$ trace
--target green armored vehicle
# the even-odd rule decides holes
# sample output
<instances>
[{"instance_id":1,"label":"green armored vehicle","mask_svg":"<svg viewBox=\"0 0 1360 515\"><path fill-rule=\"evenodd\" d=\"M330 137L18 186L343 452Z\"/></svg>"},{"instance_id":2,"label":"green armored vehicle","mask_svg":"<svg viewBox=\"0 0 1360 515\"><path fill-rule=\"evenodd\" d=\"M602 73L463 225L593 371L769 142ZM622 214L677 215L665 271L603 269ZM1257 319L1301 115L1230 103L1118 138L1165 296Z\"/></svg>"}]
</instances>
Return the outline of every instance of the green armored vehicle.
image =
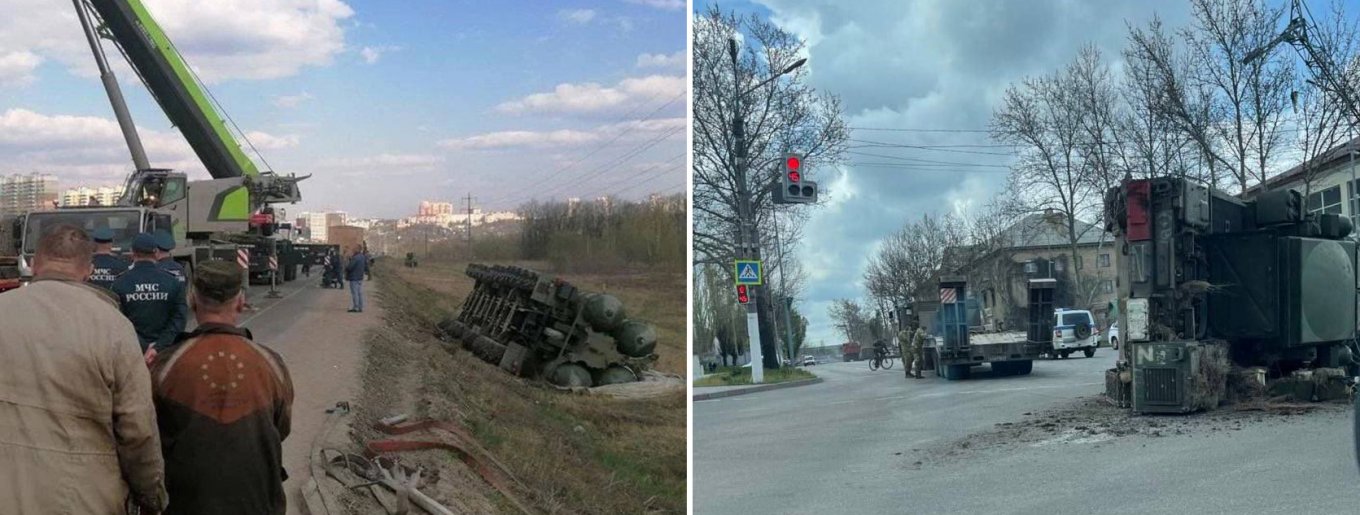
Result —
<instances>
[{"instance_id":1,"label":"green armored vehicle","mask_svg":"<svg viewBox=\"0 0 1360 515\"><path fill-rule=\"evenodd\" d=\"M545 379L560 387L586 387L637 381L640 373L655 363L656 332L649 324L627 318L622 303L611 295L583 292L568 282L519 267L470 264L465 273L477 281L459 314L440 323L438 327L445 341L460 341L463 347L482 359L516 375Z\"/></svg>"}]
</instances>

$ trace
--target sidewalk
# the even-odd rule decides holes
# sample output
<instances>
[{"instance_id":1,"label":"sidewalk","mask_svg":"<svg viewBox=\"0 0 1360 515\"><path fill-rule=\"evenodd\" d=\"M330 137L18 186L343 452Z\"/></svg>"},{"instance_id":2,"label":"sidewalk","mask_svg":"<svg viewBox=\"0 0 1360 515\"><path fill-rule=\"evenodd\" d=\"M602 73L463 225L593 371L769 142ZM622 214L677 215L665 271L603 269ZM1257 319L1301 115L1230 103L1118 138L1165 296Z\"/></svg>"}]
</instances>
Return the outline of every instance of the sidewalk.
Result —
<instances>
[{"instance_id":1,"label":"sidewalk","mask_svg":"<svg viewBox=\"0 0 1360 515\"><path fill-rule=\"evenodd\" d=\"M779 389L816 384L824 381L820 376L816 378L778 383L768 384L701 387L697 386L693 387L694 393L692 399L696 401L707 400Z\"/></svg>"}]
</instances>

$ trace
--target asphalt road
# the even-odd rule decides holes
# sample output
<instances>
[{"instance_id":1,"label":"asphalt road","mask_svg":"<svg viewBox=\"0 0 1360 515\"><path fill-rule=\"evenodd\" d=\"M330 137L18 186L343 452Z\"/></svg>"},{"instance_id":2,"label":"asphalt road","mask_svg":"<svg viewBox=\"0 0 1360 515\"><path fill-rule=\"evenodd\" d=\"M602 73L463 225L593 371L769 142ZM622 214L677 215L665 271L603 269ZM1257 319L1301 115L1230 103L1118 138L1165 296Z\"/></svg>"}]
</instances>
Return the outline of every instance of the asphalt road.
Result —
<instances>
[{"instance_id":1,"label":"asphalt road","mask_svg":"<svg viewBox=\"0 0 1360 515\"><path fill-rule=\"evenodd\" d=\"M299 488L310 475L308 460L312 442L323 429L326 418L325 410L340 401L348 401L357 396L360 386L358 372L363 356L363 337L366 330L381 323L382 317L376 298L376 282L365 282L365 313L346 313L351 303L349 290L319 288L318 274L278 286L281 299L267 298L268 286L252 286L247 295L255 310L243 314L240 325L250 329L256 341L280 353L289 371L294 387L291 433L283 443L284 467L289 476L284 488L288 496L288 514L301 513Z\"/></svg>"},{"instance_id":2,"label":"asphalt road","mask_svg":"<svg viewBox=\"0 0 1360 515\"><path fill-rule=\"evenodd\" d=\"M1074 399L1103 392L1103 372L1113 360L1113 350L1101 349L1095 357L1036 362L1031 376L991 378L985 367L974 370L974 379L951 383L929 374L925 380L905 380L900 368L870 373L865 362L834 363L811 368L826 381L820 384L693 403L693 513L1044 513L1214 514L1219 513L1360 513L1360 479L1352 452L1350 410L1335 410L1254 424L1229 432L1192 432L1155 438L1143 436L1025 444L922 466L916 464L924 453L953 445L969 435L992 430L998 423L1023 421L1028 413L1074 403Z\"/></svg>"}]
</instances>

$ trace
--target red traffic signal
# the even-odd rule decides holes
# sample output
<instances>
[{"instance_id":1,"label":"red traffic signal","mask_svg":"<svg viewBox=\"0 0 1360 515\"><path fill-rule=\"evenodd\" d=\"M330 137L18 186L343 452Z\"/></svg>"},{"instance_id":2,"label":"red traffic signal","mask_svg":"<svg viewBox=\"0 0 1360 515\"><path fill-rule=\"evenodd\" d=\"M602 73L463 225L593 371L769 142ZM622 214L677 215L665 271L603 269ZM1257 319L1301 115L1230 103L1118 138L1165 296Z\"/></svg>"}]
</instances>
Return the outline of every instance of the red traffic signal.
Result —
<instances>
[{"instance_id":1,"label":"red traffic signal","mask_svg":"<svg viewBox=\"0 0 1360 515\"><path fill-rule=\"evenodd\" d=\"M748 289L747 285L736 285L737 295L737 299L740 304L745 304L749 303Z\"/></svg>"},{"instance_id":2,"label":"red traffic signal","mask_svg":"<svg viewBox=\"0 0 1360 515\"><path fill-rule=\"evenodd\" d=\"M784 159L786 174L788 181L795 183L800 182L801 178L801 157L796 154L787 154Z\"/></svg>"}]
</instances>

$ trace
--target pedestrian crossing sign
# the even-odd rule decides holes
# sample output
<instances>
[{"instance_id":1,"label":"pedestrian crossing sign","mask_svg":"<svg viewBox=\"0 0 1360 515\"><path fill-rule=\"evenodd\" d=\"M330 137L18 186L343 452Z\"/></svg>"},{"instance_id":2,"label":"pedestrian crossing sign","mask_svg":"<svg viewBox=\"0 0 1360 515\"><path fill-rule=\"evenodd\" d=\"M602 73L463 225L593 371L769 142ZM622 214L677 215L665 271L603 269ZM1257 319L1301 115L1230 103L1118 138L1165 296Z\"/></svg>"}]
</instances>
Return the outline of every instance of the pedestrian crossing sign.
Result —
<instances>
[{"instance_id":1,"label":"pedestrian crossing sign","mask_svg":"<svg viewBox=\"0 0 1360 515\"><path fill-rule=\"evenodd\" d=\"M757 260L735 260L735 284L740 285L763 285L762 262Z\"/></svg>"}]
</instances>

